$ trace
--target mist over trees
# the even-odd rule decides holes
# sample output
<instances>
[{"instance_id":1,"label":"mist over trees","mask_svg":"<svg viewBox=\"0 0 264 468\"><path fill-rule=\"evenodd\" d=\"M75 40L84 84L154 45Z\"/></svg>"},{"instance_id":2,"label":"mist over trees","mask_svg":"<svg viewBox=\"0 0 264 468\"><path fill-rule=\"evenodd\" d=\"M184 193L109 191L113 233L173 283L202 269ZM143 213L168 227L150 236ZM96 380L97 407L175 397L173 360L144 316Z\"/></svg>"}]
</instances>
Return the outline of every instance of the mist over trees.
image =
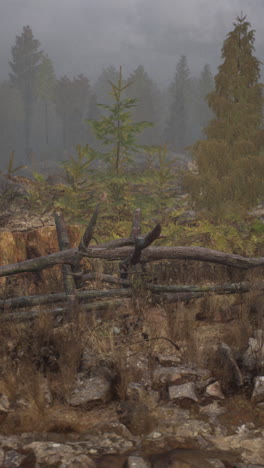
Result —
<instances>
[{"instance_id":1,"label":"mist over trees","mask_svg":"<svg viewBox=\"0 0 264 468\"><path fill-rule=\"evenodd\" d=\"M21 35L16 37L15 45L11 48L12 54L12 61L9 63L12 71L9 75L11 83L20 91L23 102L24 110L24 127L25 149L25 155L27 159L30 152L31 134L30 136L33 113L33 105L36 98L36 89L37 77L40 61L41 61L43 52L39 50L40 46L40 42L34 38L31 28L28 26L24 27Z\"/></svg>"},{"instance_id":2,"label":"mist over trees","mask_svg":"<svg viewBox=\"0 0 264 468\"><path fill-rule=\"evenodd\" d=\"M98 119L101 115L106 115L106 110L97 104L113 105L110 83L118 82L119 70L110 64L104 68L94 83L90 82L89 76L82 75L81 71L74 76L56 76L55 65L50 57L42 50L40 41L34 37L34 33L30 26L25 26L21 34L17 35L14 45L10 44L10 69L9 80L0 84L1 105L0 110L1 134L0 138L1 164L2 169L14 150L18 163L38 164L39 161L62 161L75 152L76 144L87 144L99 147L91 127L87 125L86 120ZM147 121L155 123L152 128L145 128L139 138L138 144L158 145L166 143L173 153L178 152L183 153L185 147L193 143L202 133L202 129L208 122L211 114L205 99L206 94L211 91L210 68L207 64L199 77L193 77L188 67L186 57L182 57L177 66L177 70L168 88L161 89L145 69L143 63L133 70L123 69L124 82L134 82L126 91L126 98L137 99L137 105L132 110L132 117L135 122Z\"/></svg>"},{"instance_id":3,"label":"mist over trees","mask_svg":"<svg viewBox=\"0 0 264 468\"><path fill-rule=\"evenodd\" d=\"M222 49L222 63L218 68L218 74L213 78L209 63L205 63L197 76L193 75L187 57L183 54L175 64L175 73L167 87L160 88L141 63L133 70L119 70L113 65L105 66L94 83L88 77L80 72L75 76L56 76L54 63L41 48L40 40L36 39L30 26L25 26L11 47L11 56L9 80L0 84L0 121L1 125L0 144L2 169L13 153L18 164L38 165L65 161L80 153L82 146L91 155L102 161L117 177L134 164L126 165L127 161L139 163L138 167L156 167L167 176L171 169L167 167L166 152L170 162L178 155L187 162L193 159L195 170L185 178L185 186L191 196L194 209L205 209L216 219L227 215L234 216L239 206L246 210L258 202L263 193L264 160L262 151L264 142L263 123L263 86L260 82L261 63L254 55L255 34L245 16L237 17L233 28L224 41Z\"/></svg>"}]
</instances>

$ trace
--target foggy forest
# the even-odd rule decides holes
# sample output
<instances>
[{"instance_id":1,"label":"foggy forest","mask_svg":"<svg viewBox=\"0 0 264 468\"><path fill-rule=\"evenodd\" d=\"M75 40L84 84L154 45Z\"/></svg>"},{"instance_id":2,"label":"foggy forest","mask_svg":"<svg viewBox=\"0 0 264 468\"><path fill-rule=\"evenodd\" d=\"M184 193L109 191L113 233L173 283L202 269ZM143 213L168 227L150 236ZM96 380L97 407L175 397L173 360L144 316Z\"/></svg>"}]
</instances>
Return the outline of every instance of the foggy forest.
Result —
<instances>
[{"instance_id":1,"label":"foggy forest","mask_svg":"<svg viewBox=\"0 0 264 468\"><path fill-rule=\"evenodd\" d=\"M264 5L262 0L162 0L0 0L0 283L0 467L161 468L233 468L264 467L264 219L263 24Z\"/></svg>"}]
</instances>

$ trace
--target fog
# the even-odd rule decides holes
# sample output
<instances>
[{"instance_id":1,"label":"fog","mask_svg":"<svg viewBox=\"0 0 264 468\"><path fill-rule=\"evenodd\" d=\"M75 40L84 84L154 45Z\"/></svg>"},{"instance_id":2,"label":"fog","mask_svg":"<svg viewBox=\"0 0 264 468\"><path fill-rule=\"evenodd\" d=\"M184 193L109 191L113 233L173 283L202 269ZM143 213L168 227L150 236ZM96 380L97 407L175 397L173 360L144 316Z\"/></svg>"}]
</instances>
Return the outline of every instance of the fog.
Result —
<instances>
[{"instance_id":1,"label":"fog","mask_svg":"<svg viewBox=\"0 0 264 468\"><path fill-rule=\"evenodd\" d=\"M10 71L11 47L15 44L16 36L21 35L23 27L29 25L35 38L40 41L42 50L48 55L53 64L57 79L65 75L71 78L83 73L90 81L91 91L103 69L111 66L118 67L122 65L125 77L132 73L141 63L151 79L159 87L159 91L163 96L174 77L177 64L182 56L186 56L191 76L198 78L205 64L209 64L213 75L217 72L217 68L221 61L221 48L226 35L232 28L235 17L243 11L251 25L256 31L256 39L255 46L258 59L264 61L264 0L198 0L39 0L0 0L0 81L8 80ZM49 148L44 149L37 143L41 133L35 129L33 137L33 149L39 154L38 158L42 159L46 150L48 160L55 151L65 151L56 139L55 135L51 136ZM1 145L4 151L8 151L15 147L19 160L22 156L20 130L17 129L12 142ZM53 108L51 119L55 134L61 133ZM159 112L165 111L168 100L164 99ZM13 135L4 130L7 138ZM197 129L192 138L200 134ZM167 116L162 115L163 124Z\"/></svg>"},{"instance_id":2,"label":"fog","mask_svg":"<svg viewBox=\"0 0 264 468\"><path fill-rule=\"evenodd\" d=\"M256 41L256 53L260 60L264 60L264 4L262 0L203 0L55 0L1 0L0 29L0 79L6 79L9 71L10 49L15 40L15 36L21 33L23 26L30 25L36 38L40 40L42 47L54 62L56 74L60 76L64 74L71 75L82 73L87 74L91 80L95 80L103 67L111 64L122 65L129 71L133 70L138 64L143 63L148 72L160 83L167 83L174 72L176 63L182 54L187 56L193 72L197 72L205 63L209 63L214 73L219 62L222 43L226 34L232 27L232 23L237 15L242 11L246 14L253 28L257 30Z\"/></svg>"}]
</instances>

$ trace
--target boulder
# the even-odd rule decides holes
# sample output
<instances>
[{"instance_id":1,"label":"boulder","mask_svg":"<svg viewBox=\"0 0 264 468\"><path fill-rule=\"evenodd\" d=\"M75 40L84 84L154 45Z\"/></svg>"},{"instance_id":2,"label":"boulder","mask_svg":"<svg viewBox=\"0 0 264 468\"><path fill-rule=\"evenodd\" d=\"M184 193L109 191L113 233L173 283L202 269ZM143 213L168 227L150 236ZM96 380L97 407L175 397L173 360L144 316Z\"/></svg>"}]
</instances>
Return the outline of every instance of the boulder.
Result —
<instances>
[{"instance_id":1,"label":"boulder","mask_svg":"<svg viewBox=\"0 0 264 468\"><path fill-rule=\"evenodd\" d=\"M210 396L216 398L220 399L224 399L225 398L222 391L220 383L217 380L206 387L206 389L205 393Z\"/></svg>"},{"instance_id":2,"label":"boulder","mask_svg":"<svg viewBox=\"0 0 264 468\"><path fill-rule=\"evenodd\" d=\"M112 386L110 381L103 376L95 376L89 377L85 374L78 374L77 380L73 391L68 401L69 404L73 406L84 406L88 404L97 403L105 403L111 400L112 396Z\"/></svg>"},{"instance_id":3,"label":"boulder","mask_svg":"<svg viewBox=\"0 0 264 468\"><path fill-rule=\"evenodd\" d=\"M169 396L170 400L185 399L189 399L195 402L198 402L198 397L197 397L195 384L193 382L189 382L181 385L174 385L169 387Z\"/></svg>"},{"instance_id":4,"label":"boulder","mask_svg":"<svg viewBox=\"0 0 264 468\"><path fill-rule=\"evenodd\" d=\"M254 387L253 392L251 398L254 403L264 403L264 376L257 376L254 380Z\"/></svg>"}]
</instances>

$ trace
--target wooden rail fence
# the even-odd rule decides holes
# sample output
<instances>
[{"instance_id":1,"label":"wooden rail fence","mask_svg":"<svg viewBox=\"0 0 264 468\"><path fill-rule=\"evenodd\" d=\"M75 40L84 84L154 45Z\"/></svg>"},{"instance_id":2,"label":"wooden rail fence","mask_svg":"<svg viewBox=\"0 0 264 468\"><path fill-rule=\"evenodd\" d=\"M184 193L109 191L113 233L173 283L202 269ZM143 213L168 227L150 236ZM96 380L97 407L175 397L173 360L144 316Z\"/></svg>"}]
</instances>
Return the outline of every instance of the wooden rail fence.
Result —
<instances>
[{"instance_id":1,"label":"wooden rail fence","mask_svg":"<svg viewBox=\"0 0 264 468\"><path fill-rule=\"evenodd\" d=\"M64 288L65 293L16 297L0 300L0 321L21 320L32 319L41 312L32 310L28 311L18 311L18 309L33 307L39 305L60 304L60 306L47 311L55 315L61 314L74 303L82 304L83 309L89 311L119 306L123 304L123 298L130 298L136 293L134 285L128 278L130 269L136 264L140 264L143 271L146 263L161 260L194 260L214 263L244 270L264 266L264 257L250 258L200 247L175 247L151 246L155 240L161 238L161 227L158 223L145 237L141 233L141 216L140 209L135 210L131 232L129 238L115 240L107 243L96 245L90 245L94 232L99 211L99 204L94 212L78 247L71 248L66 226L62 215L56 213L55 222L60 251L55 253L14 264L0 266L0 277L38 271L61 264ZM253 289L264 290L264 281L259 281L253 285L248 281L217 285L160 285L143 281L140 286L141 291L148 291L155 303L173 302L184 301L201 297L208 293L225 294L246 293ZM92 259L101 259L109 261L119 261L119 277L103 274L99 276L93 273L87 273L82 270L81 260L85 257ZM119 287L107 290L97 289L98 290L81 289L85 281L96 279L109 284L115 284ZM117 298L106 302L106 298ZM90 302L95 298L96 302Z\"/></svg>"}]
</instances>

